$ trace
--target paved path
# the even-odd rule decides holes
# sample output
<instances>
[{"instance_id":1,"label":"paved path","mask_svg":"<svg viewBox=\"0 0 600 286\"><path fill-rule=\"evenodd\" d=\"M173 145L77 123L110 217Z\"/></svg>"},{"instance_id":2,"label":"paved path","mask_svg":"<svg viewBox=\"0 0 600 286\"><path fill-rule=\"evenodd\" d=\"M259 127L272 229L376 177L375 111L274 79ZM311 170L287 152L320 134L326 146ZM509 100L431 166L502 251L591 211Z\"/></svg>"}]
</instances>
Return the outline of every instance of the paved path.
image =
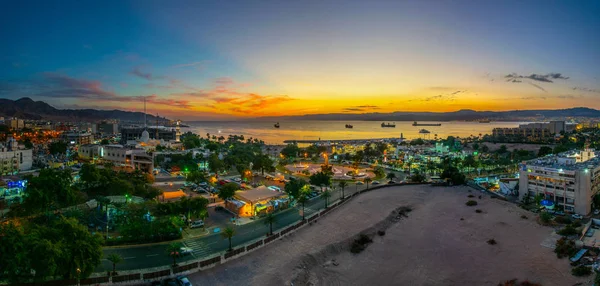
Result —
<instances>
[{"instance_id":1,"label":"paved path","mask_svg":"<svg viewBox=\"0 0 600 286\"><path fill-rule=\"evenodd\" d=\"M135 246L112 248L104 248L103 252L104 258L113 253L118 254L125 259L117 266L118 270L129 270L158 267L172 264L172 259L166 254L166 247L170 242L141 246ZM184 257L178 259L178 263L203 258L209 258L220 252L225 251L228 247L228 240L222 238L219 233L214 233L209 235L197 238L182 240L184 245L193 249L193 253ZM262 219L250 223L239 226L235 226L236 234L232 240L233 246L240 245L265 236L269 230L269 226L264 224ZM285 227L301 220L301 216L299 212L301 205L276 213L277 221L273 226L274 231ZM310 216L325 207L325 200L319 197L308 202L305 207L306 217ZM105 272L112 269L112 265L108 260L103 259L101 264L95 270L95 272ZM330 203L339 199L341 195L341 191L334 191L329 199ZM345 189L346 197L357 191L356 187L352 185ZM358 190L363 190L366 186L358 186Z\"/></svg>"}]
</instances>

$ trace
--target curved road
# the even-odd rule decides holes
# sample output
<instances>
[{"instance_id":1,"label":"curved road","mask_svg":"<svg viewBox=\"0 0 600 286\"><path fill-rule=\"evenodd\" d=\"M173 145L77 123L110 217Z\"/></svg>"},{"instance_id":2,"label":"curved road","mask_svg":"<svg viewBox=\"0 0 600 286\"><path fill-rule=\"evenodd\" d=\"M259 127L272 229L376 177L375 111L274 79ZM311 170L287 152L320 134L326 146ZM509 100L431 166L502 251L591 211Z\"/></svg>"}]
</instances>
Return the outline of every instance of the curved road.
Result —
<instances>
[{"instance_id":1,"label":"curved road","mask_svg":"<svg viewBox=\"0 0 600 286\"><path fill-rule=\"evenodd\" d=\"M166 266L172 264L172 258L167 255L166 250L167 245L172 242L165 242L156 244L141 246L128 246L105 248L103 250L103 258L113 253L119 254L124 260L116 267L120 270L130 270ZM220 233L213 233L202 237L184 240L182 242L185 246L193 249L193 253L184 257L178 258L178 263L191 260L208 258L212 257L228 248L228 241L222 238ZM264 236L269 230L269 226L264 224L262 219L236 227L235 226L236 234L232 239L233 248L234 246L246 243ZM277 221L273 226L274 231L280 229L297 222L302 218L300 214L301 205L275 213ZM306 203L305 209L307 217L325 208L325 201L322 197L317 197ZM112 269L112 264L104 258L102 264L95 268L95 272L104 272ZM366 189L365 185L357 186L351 185L345 188L346 197L360 190ZM341 196L341 191L334 191L329 199L330 203L338 200Z\"/></svg>"}]
</instances>

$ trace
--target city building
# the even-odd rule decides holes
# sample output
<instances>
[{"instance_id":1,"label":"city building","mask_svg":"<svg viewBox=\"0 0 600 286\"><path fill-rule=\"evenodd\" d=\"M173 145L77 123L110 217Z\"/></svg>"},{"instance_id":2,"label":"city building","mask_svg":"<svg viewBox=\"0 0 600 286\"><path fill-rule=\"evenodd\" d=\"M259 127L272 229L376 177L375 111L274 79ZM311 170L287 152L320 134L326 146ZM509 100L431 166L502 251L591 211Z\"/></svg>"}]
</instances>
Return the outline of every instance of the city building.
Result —
<instances>
[{"instance_id":1,"label":"city building","mask_svg":"<svg viewBox=\"0 0 600 286\"><path fill-rule=\"evenodd\" d=\"M106 162L110 162L118 166L126 167L130 167L136 170L140 170L144 172L151 173L154 168L154 163L152 155L146 153L145 149L131 148L120 145L109 145L101 146L101 149L97 152L101 155L100 157Z\"/></svg>"},{"instance_id":2,"label":"city building","mask_svg":"<svg viewBox=\"0 0 600 286\"><path fill-rule=\"evenodd\" d=\"M161 126L150 126L148 127L123 127L121 130L121 144L127 145L131 145L136 144L139 140L143 139L147 141L149 139L156 140L173 141L177 141L177 131L173 128ZM148 138L142 138L144 131L147 131Z\"/></svg>"},{"instance_id":3,"label":"city building","mask_svg":"<svg viewBox=\"0 0 600 286\"><path fill-rule=\"evenodd\" d=\"M87 145L82 145L78 147L77 153L80 158L86 160L92 160L101 159L103 156L104 149L102 145L94 144L85 144Z\"/></svg>"},{"instance_id":4,"label":"city building","mask_svg":"<svg viewBox=\"0 0 600 286\"><path fill-rule=\"evenodd\" d=\"M92 134L87 132L82 133L76 132L64 132L61 136L62 141L72 145L84 145L93 143L94 139Z\"/></svg>"},{"instance_id":5,"label":"city building","mask_svg":"<svg viewBox=\"0 0 600 286\"><path fill-rule=\"evenodd\" d=\"M225 207L230 211L240 217L248 217L264 215L266 214L288 206L288 201L285 197L285 193L274 191L269 189L265 186L261 186L249 190L237 191L233 199L230 199L225 202Z\"/></svg>"},{"instance_id":6,"label":"city building","mask_svg":"<svg viewBox=\"0 0 600 286\"><path fill-rule=\"evenodd\" d=\"M21 171L30 170L32 167L33 158L31 149L20 148L17 142L14 138L9 138L4 145L0 143L0 174L3 175L15 174Z\"/></svg>"},{"instance_id":7,"label":"city building","mask_svg":"<svg viewBox=\"0 0 600 286\"><path fill-rule=\"evenodd\" d=\"M15 117L10 120L10 125L11 129L16 130L18 130L24 128L25 126L24 120L20 119L19 119Z\"/></svg>"},{"instance_id":8,"label":"city building","mask_svg":"<svg viewBox=\"0 0 600 286\"><path fill-rule=\"evenodd\" d=\"M117 123L109 122L103 122L105 121L98 123L92 125L92 133L94 134L98 134L102 136L114 135L119 134L119 127Z\"/></svg>"},{"instance_id":9,"label":"city building","mask_svg":"<svg viewBox=\"0 0 600 286\"><path fill-rule=\"evenodd\" d=\"M563 209L567 212L572 212L585 215L591 212L592 208L592 200L600 188L600 158L596 156L592 149L586 148L582 151L571 151L552 156L548 156L524 162L519 167L520 178L519 179L519 198L524 199L526 195L533 199L536 195L542 195L546 201Z\"/></svg>"}]
</instances>

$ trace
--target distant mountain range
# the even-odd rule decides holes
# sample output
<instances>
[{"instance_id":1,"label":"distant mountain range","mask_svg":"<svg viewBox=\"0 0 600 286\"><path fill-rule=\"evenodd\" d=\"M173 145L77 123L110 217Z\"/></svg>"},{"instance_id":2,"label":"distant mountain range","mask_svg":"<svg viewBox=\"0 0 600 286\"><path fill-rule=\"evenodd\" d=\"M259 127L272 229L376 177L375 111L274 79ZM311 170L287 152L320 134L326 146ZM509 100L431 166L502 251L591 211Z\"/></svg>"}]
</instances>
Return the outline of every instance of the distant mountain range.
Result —
<instances>
[{"instance_id":1,"label":"distant mountain range","mask_svg":"<svg viewBox=\"0 0 600 286\"><path fill-rule=\"evenodd\" d=\"M257 118L260 120L335 120L349 121L353 120L364 121L453 121L457 120L462 121L474 121L486 119L497 121L545 120L552 119L562 119L570 117L589 118L600 118L600 111L593 109L581 107L576 108L549 110L524 110L502 111L484 111L462 110L451 112L403 112L399 111L390 113L373 113L351 114L344 113L326 114L314 114L299 116L289 116L265 117Z\"/></svg>"},{"instance_id":2,"label":"distant mountain range","mask_svg":"<svg viewBox=\"0 0 600 286\"><path fill-rule=\"evenodd\" d=\"M66 121L94 121L112 119L128 122L142 122L144 117L144 112L135 112L116 110L77 109L57 109L42 101L35 101L30 98L25 97L17 100L4 99L0 99L0 116L7 117L16 117L22 119L34 119L38 120L42 119ZM157 117L147 114L147 119L150 124L156 121ZM169 119L158 117L161 122Z\"/></svg>"}]
</instances>

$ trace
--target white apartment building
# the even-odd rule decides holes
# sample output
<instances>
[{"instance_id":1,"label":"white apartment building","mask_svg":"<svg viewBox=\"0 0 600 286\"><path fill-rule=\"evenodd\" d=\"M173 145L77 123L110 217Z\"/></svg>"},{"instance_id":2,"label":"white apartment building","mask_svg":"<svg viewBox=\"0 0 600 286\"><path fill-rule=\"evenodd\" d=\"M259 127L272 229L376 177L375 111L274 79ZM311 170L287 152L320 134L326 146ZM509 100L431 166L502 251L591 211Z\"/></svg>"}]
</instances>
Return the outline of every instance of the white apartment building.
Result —
<instances>
[{"instance_id":1,"label":"white apartment building","mask_svg":"<svg viewBox=\"0 0 600 286\"><path fill-rule=\"evenodd\" d=\"M130 148L115 144L113 145L107 145L103 146L94 144L90 144L79 147L78 154L81 158L90 160L94 159L102 159L103 161L112 163L118 166L125 166L141 170L148 173L152 172L154 167L152 155L147 154L144 149Z\"/></svg>"},{"instance_id":2,"label":"white apartment building","mask_svg":"<svg viewBox=\"0 0 600 286\"><path fill-rule=\"evenodd\" d=\"M32 167L33 158L31 149L20 149L17 142L14 138L9 138L5 144L0 143L0 174L3 175L14 174L20 171L30 170Z\"/></svg>"},{"instance_id":3,"label":"white apartment building","mask_svg":"<svg viewBox=\"0 0 600 286\"><path fill-rule=\"evenodd\" d=\"M543 157L525 162L520 164L519 197L521 199L528 195L532 198L539 194L543 195L545 199L553 202L558 206L562 206L566 212L576 213L586 215L592 211L592 198L597 194L600 189L600 158L596 156L592 149L587 148L582 151L571 151L552 156Z\"/></svg>"}]
</instances>

